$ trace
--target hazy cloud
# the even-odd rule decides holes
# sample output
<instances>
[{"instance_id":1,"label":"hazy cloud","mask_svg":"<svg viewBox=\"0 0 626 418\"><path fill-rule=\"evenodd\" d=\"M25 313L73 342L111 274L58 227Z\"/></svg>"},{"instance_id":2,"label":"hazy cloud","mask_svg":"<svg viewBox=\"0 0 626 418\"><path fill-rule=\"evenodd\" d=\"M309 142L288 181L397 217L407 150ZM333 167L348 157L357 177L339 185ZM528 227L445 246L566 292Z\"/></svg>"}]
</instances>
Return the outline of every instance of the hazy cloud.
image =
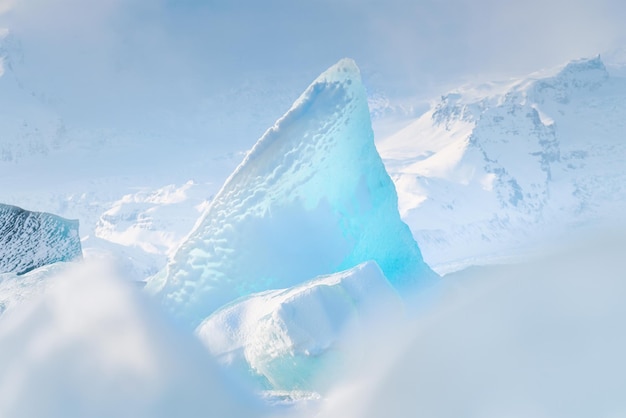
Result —
<instances>
[{"instance_id":1,"label":"hazy cloud","mask_svg":"<svg viewBox=\"0 0 626 418\"><path fill-rule=\"evenodd\" d=\"M590 56L618 46L626 40L626 4L617 0L507 0L418 0L353 0L293 2L284 0L248 1L101 0L90 2L78 0L19 0L0 19L0 24L11 28L21 37L24 50L23 82L34 90L42 90L67 112L81 114L77 119L109 118L117 125L130 114L129 107L135 110L132 117L144 125L165 120L171 111L194 114L208 98L242 96L241 87L248 89L246 99L232 106L229 114L218 118L227 121L233 113L241 120L257 113L259 108L272 109L251 132L256 136L282 114L313 78L342 57L354 57L361 68L367 87L394 95L436 97L469 78L496 78L519 75L584 56Z\"/></svg>"}]
</instances>

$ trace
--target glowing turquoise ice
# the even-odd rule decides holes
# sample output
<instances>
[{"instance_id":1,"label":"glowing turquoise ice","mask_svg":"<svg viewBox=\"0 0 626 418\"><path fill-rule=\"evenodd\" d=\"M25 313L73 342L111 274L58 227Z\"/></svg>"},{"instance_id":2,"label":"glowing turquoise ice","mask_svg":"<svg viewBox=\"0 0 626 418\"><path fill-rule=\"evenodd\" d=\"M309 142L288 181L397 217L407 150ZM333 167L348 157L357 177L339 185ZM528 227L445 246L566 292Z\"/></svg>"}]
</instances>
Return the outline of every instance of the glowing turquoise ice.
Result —
<instances>
[{"instance_id":1,"label":"glowing turquoise ice","mask_svg":"<svg viewBox=\"0 0 626 418\"><path fill-rule=\"evenodd\" d=\"M375 148L367 100L358 69L352 60L343 59L315 80L282 118L264 134L237 169L226 182L189 237L178 250L164 272L151 280L148 287L158 294L165 306L186 325L195 326L217 308L239 297L269 289L286 288L321 275L344 270L374 259L391 283L399 290L426 283L435 276L425 263L408 227L400 219L395 188Z\"/></svg>"}]
</instances>

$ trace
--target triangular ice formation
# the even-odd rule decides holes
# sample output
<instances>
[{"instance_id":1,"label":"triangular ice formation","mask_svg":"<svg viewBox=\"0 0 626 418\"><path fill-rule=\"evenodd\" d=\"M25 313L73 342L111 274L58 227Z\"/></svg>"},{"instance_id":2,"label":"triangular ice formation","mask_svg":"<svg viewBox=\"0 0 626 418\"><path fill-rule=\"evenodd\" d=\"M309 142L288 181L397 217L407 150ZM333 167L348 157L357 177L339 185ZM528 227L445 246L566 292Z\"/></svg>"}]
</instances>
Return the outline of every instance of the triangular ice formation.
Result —
<instances>
[{"instance_id":1,"label":"triangular ice formation","mask_svg":"<svg viewBox=\"0 0 626 418\"><path fill-rule=\"evenodd\" d=\"M396 191L375 148L366 96L357 67L352 60L345 59L336 64L315 80L284 116L261 138L215 198L188 239L180 248L162 275L152 280L149 287L158 288L166 306L185 323L194 326L217 308L239 297L264 290L289 287L319 275L332 273L347 269L369 260L375 260L394 287L403 288L434 277L432 271L424 264L419 250L407 226L399 219Z\"/></svg>"}]
</instances>

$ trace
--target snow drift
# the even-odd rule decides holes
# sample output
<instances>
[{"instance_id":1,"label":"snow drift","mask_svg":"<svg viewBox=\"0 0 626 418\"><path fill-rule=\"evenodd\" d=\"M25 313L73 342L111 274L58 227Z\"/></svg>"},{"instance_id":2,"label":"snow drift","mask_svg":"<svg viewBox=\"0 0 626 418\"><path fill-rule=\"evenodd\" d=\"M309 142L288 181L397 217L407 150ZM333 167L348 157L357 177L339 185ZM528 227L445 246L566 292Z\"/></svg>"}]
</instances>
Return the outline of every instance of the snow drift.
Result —
<instances>
[{"instance_id":1,"label":"snow drift","mask_svg":"<svg viewBox=\"0 0 626 418\"><path fill-rule=\"evenodd\" d=\"M323 405L323 412L314 416L321 418L435 417L439 418L530 417L620 417L626 412L626 401L622 393L626 383L626 341L622 326L626 318L626 284L623 271L623 255L626 250L624 223L613 226L618 233L588 235L572 249L562 242L559 251L520 265L492 267L477 267L445 276L441 281L444 291L439 302L410 325L386 323L384 328L371 330L373 337L358 341L371 352L354 364L354 374L340 385Z\"/></svg>"},{"instance_id":2,"label":"snow drift","mask_svg":"<svg viewBox=\"0 0 626 418\"><path fill-rule=\"evenodd\" d=\"M105 264L85 264L69 265L62 269L53 269L41 279L47 283L45 290L23 300L0 317L0 416L16 418L47 417L168 417L256 417L262 415L263 409L247 390L226 377L198 341L191 336L174 329L161 313L149 304L144 295L134 286L117 278Z\"/></svg>"}]
</instances>

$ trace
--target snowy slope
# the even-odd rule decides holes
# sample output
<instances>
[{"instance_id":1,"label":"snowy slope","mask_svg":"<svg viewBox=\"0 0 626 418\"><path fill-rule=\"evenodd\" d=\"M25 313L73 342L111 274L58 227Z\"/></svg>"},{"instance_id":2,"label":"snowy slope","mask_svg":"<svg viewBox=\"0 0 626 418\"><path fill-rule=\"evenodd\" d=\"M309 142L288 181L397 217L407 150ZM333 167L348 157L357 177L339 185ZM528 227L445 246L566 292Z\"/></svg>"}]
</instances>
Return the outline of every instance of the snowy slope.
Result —
<instances>
[{"instance_id":1,"label":"snowy slope","mask_svg":"<svg viewBox=\"0 0 626 418\"><path fill-rule=\"evenodd\" d=\"M82 253L78 228L78 220L69 220L47 213L27 211L15 206L0 204L0 273L13 273L22 274L39 267L62 261L71 261L82 257Z\"/></svg>"},{"instance_id":2,"label":"snowy slope","mask_svg":"<svg viewBox=\"0 0 626 418\"><path fill-rule=\"evenodd\" d=\"M252 374L263 380L264 389L285 390L321 390L339 374L346 359L340 347L349 330L366 332L369 323L382 312L389 313L392 308L397 315L401 312L402 301L374 262L367 262L346 271L314 279L288 289L270 290L242 298L220 309L205 320L196 331L201 340L222 363L244 375Z\"/></svg>"},{"instance_id":3,"label":"snowy slope","mask_svg":"<svg viewBox=\"0 0 626 418\"><path fill-rule=\"evenodd\" d=\"M453 270L470 264L487 262L494 257L505 257L545 240L549 240L568 230L620 217L626 207L626 142L626 78L609 74L601 58L576 60L558 69L534 74L523 80L465 88L446 95L425 114L402 130L376 144L398 189L400 213L410 227L424 254L425 260L441 272Z\"/></svg>"},{"instance_id":4,"label":"snowy slope","mask_svg":"<svg viewBox=\"0 0 626 418\"><path fill-rule=\"evenodd\" d=\"M21 275L14 273L0 273L0 316L34 299L45 292L48 285L47 278L62 273L67 267L69 263L55 263L50 265L46 265Z\"/></svg>"},{"instance_id":5,"label":"snowy slope","mask_svg":"<svg viewBox=\"0 0 626 418\"><path fill-rule=\"evenodd\" d=\"M626 282L624 278L623 258L626 251L624 229L619 229L615 235L589 237L557 255L543 255L529 263L492 267L476 267L446 276L441 282L441 296L429 314L416 319L411 325L386 324L384 331L398 327L382 338L378 332L364 344L372 353L357 359L351 379L334 393L323 406L323 412L313 415L319 418L437 417L444 418L473 417L561 417L621 416L626 407L623 391L626 369L623 354L626 350L626 340L621 332L626 316Z\"/></svg>"},{"instance_id":6,"label":"snowy slope","mask_svg":"<svg viewBox=\"0 0 626 418\"><path fill-rule=\"evenodd\" d=\"M315 80L285 115L257 143L211 203L195 230L179 249L165 272L152 280L150 285L163 301L164 305L185 323L195 326L218 307L238 297L264 290L288 287L319 275L340 271L370 260L375 260L394 287L405 288L428 282L435 276L422 260L420 252L407 226L401 221L397 211L397 195L375 147L365 92L358 70L353 61L345 59L332 67Z\"/></svg>"}]
</instances>

